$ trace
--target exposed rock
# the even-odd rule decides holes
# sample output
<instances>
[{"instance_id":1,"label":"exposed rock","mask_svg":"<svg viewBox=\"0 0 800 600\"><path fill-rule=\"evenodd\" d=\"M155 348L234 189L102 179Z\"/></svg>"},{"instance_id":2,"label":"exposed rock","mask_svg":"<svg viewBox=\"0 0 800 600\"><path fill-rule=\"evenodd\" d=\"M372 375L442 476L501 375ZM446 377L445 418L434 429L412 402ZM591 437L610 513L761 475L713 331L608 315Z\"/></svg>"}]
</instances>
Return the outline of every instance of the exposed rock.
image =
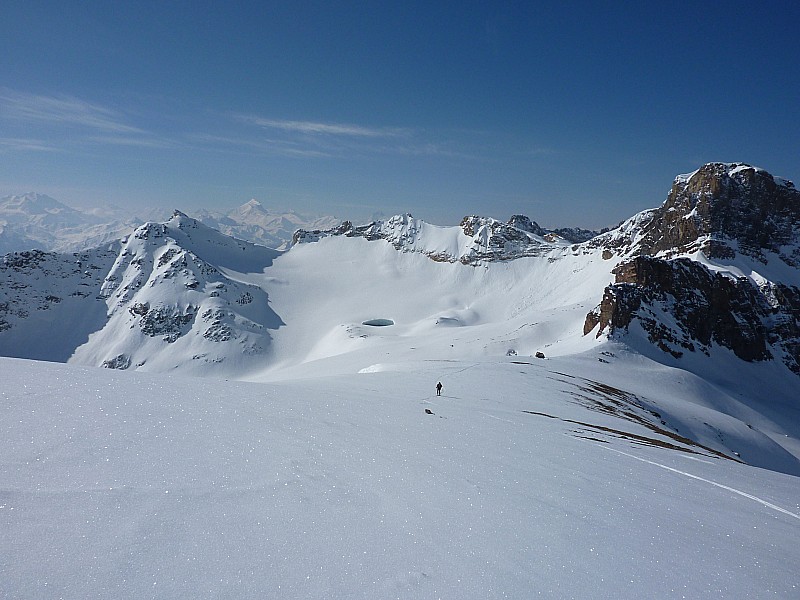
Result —
<instances>
[{"instance_id":1,"label":"exposed rock","mask_svg":"<svg viewBox=\"0 0 800 600\"><path fill-rule=\"evenodd\" d=\"M508 220L508 225L517 229L543 237L547 232L538 225L535 221L531 221L526 215L514 215Z\"/></svg>"},{"instance_id":2,"label":"exposed rock","mask_svg":"<svg viewBox=\"0 0 800 600\"><path fill-rule=\"evenodd\" d=\"M197 310L196 307L188 306L185 310L181 310L176 307L167 307L159 306L148 310L142 317L139 322L139 326L143 334L152 337L163 335L163 340L170 343L174 342L182 335L188 331L187 325L193 321Z\"/></svg>"},{"instance_id":3,"label":"exposed rock","mask_svg":"<svg viewBox=\"0 0 800 600\"><path fill-rule=\"evenodd\" d=\"M130 367L131 361L130 357L125 354L120 354L112 359L107 360L103 361L102 366L103 368L124 370Z\"/></svg>"},{"instance_id":4,"label":"exposed rock","mask_svg":"<svg viewBox=\"0 0 800 600\"><path fill-rule=\"evenodd\" d=\"M732 260L738 252L762 262L766 260L766 253L774 253L790 266L800 266L800 193L792 182L774 177L766 171L741 163L708 163L693 173L676 178L662 207L640 213L615 230L602 235L592 241L593 245L630 254L672 256L703 251L708 258Z\"/></svg>"},{"instance_id":5,"label":"exposed rock","mask_svg":"<svg viewBox=\"0 0 800 600\"><path fill-rule=\"evenodd\" d=\"M734 279L719 273L712 273L702 264L686 259L667 260L650 257L638 257L615 268L616 283L606 288L601 304L586 316L584 335L598 327L597 337L608 329L609 333L628 329L634 320L640 324L653 344L677 357L685 351L709 352L713 343L728 348L744 361L760 361L772 359L777 353L793 371L800 373L800 329L795 316L800 305L800 289L783 285L771 288L773 294L770 300L747 278Z\"/></svg>"}]
</instances>

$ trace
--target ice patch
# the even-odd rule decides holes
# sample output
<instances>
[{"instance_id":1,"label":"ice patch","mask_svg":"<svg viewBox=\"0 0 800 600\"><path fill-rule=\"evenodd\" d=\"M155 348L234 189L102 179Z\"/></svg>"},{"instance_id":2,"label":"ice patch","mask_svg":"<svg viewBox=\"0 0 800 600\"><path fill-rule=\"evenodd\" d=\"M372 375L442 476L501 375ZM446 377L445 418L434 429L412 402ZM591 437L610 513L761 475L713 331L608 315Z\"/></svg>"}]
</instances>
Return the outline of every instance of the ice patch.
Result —
<instances>
[{"instance_id":1,"label":"ice patch","mask_svg":"<svg viewBox=\"0 0 800 600\"><path fill-rule=\"evenodd\" d=\"M368 326L379 327L391 326L395 324L393 320L380 318L378 319L374 319L363 321L362 325Z\"/></svg>"}]
</instances>

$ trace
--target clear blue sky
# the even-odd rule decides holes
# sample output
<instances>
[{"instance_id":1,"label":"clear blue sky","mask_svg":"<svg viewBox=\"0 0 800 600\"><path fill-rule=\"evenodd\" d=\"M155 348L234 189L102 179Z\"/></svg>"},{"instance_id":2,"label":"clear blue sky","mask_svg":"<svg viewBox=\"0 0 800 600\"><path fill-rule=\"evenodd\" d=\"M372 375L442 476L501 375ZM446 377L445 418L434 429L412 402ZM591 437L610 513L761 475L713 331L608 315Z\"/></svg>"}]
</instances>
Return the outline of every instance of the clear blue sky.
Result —
<instances>
[{"instance_id":1,"label":"clear blue sky","mask_svg":"<svg viewBox=\"0 0 800 600\"><path fill-rule=\"evenodd\" d=\"M800 2L537 2L405 1L109 2L6 0L0 6L0 195L30 191L45 192L68 204L108 202L123 206L158 205L183 209L233 207L255 197L267 205L361 220L375 213L410 212L433 223L454 224L467 213L502 218L521 212L545 226L605 227L662 202L675 175L715 160L749 162L797 182L800 174Z\"/></svg>"}]
</instances>

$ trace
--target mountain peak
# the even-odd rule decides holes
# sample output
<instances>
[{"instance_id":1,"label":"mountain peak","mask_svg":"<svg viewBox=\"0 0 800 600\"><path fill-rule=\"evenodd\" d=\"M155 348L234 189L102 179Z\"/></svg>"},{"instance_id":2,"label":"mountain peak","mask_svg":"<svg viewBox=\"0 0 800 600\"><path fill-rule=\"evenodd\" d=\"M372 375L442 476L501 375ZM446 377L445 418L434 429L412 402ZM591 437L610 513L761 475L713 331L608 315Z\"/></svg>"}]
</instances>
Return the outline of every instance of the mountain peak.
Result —
<instances>
[{"instance_id":1,"label":"mountain peak","mask_svg":"<svg viewBox=\"0 0 800 600\"><path fill-rule=\"evenodd\" d=\"M9 195L0 200L0 211L5 212L16 212L30 215L55 214L63 212L68 213L73 213L77 211L47 195L35 192L29 192L21 195Z\"/></svg>"},{"instance_id":2,"label":"mountain peak","mask_svg":"<svg viewBox=\"0 0 800 600\"><path fill-rule=\"evenodd\" d=\"M776 255L790 267L800 266L800 193L791 181L775 177L765 170L745 163L714 162L705 164L692 173L677 176L665 201L659 208L642 212L597 241L619 249L628 246L623 252L641 255L691 255L700 251L710 258L731 259L740 253L763 263L769 262L769 255Z\"/></svg>"},{"instance_id":3,"label":"mountain peak","mask_svg":"<svg viewBox=\"0 0 800 600\"><path fill-rule=\"evenodd\" d=\"M714 180L733 179L740 183L759 178L765 180L770 180L776 185L783 187L794 188L794 183L788 180L774 176L765 169L742 162L725 163L721 162L711 162L690 173L679 175L675 178L675 184L680 185L689 184L693 181L696 186L703 182Z\"/></svg>"}]
</instances>

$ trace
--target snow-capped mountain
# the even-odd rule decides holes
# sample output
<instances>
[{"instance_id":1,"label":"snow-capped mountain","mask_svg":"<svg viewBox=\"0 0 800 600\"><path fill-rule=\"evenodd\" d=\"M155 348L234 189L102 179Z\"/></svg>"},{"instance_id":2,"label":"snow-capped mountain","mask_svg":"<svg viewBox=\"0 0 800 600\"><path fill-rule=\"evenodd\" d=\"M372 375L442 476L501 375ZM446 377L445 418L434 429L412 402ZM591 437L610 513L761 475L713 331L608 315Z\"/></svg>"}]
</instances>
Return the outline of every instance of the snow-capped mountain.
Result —
<instances>
[{"instance_id":1,"label":"snow-capped mountain","mask_svg":"<svg viewBox=\"0 0 800 600\"><path fill-rule=\"evenodd\" d=\"M726 223L742 223L724 211L754 203L783 207L769 222L779 231L791 232L797 223L787 206L798 202L791 182L776 181L764 171L714 163L678 180L663 207L638 214L615 230L576 244L517 215L508 223L475 216L465 217L458 227L438 227L404 214L358 227L346 222L334 229L296 232L292 249L281 252L231 238L178 212L165 224L146 223L118 243L74 256L32 252L7 255L0 267L0 355L55 360L110 368L229 377L287 377L297 373L336 373L360 363L359 369L373 368L379 355L391 362L422 356L467 359L602 352L608 342L622 343L649 359L705 377L713 371L716 383L733 390L744 371L755 395L759 382L768 382L777 402L792 403L798 374L798 270L792 263L794 238L787 233L781 246L755 246L747 240L759 239L752 228L730 230ZM675 238L676 223L691 233ZM747 251L712 252L724 245ZM663 238L672 235L677 245L665 248ZM776 192L780 201L761 197Z\"/></svg>"},{"instance_id":2,"label":"snow-capped mountain","mask_svg":"<svg viewBox=\"0 0 800 600\"><path fill-rule=\"evenodd\" d=\"M230 236L272 248L282 249L287 246L295 231L302 228L311 229L323 229L338 225L340 221L333 217L314 217L300 214L293 211L273 211L263 206L259 201L254 199L226 213L199 210L192 213L199 221Z\"/></svg>"},{"instance_id":3,"label":"snow-capped mountain","mask_svg":"<svg viewBox=\"0 0 800 600\"><path fill-rule=\"evenodd\" d=\"M110 206L79 210L70 207L44 194L28 193L21 195L10 195L0 199L0 254L33 250L56 252L77 252L93 248L122 238L135 228L147 221L161 221L169 218L169 212L159 208L139 208L136 215L128 214L121 209ZM254 199L228 212L216 212L200 209L193 212L201 222L229 236L272 248L286 248L295 231L302 228L330 228L340 222L333 217L318 217L300 214L293 211L272 211Z\"/></svg>"},{"instance_id":4,"label":"snow-capped mountain","mask_svg":"<svg viewBox=\"0 0 800 600\"><path fill-rule=\"evenodd\" d=\"M120 219L118 214L98 214L76 210L44 194L29 193L22 195L9 195L0 200L0 253L38 249L47 251L64 252L75 252L95 247L120 238L128 232L138 223L135 219Z\"/></svg>"},{"instance_id":5,"label":"snow-capped mountain","mask_svg":"<svg viewBox=\"0 0 800 600\"><path fill-rule=\"evenodd\" d=\"M251 356L268 354L274 329L286 320L267 306L267 296L281 291L272 262L292 263L292 257L314 255L297 268L314 272L318 266L344 280L355 262L340 266L338 257L365 249L350 238L358 238L380 252L367 254L357 262L408 269L411 253L441 264L445 275L429 273L430 265L416 268L424 278L461 280L472 272L462 267L478 267L498 278L497 289L470 281L461 302L469 307L484 295L501 330L530 327L515 320L516 315L568 306L587 306L577 320L537 346L563 345L570 338L582 349L593 347L589 340L611 335L668 362L694 352L708 357L722 347L748 363L778 360L800 374L800 336L798 332L800 229L800 194L791 183L748 165L713 163L677 179L663 206L636 215L613 230L579 243L542 228L525 216L515 215L506 223L489 218L466 216L458 227L437 227L406 214L356 227L348 221L334 228L296 231L291 252L281 253L237 241L177 212L167 224L145 224L123 240L113 265L108 265L110 249L93 251L77 257L27 253L7 256L2 274L6 280L0 348L5 355L65 358L69 349L46 346L41 350L21 350L37 345L27 334L28 294L40 309L68 306L47 298L90 298L94 315L97 301L104 301L107 321L100 328L95 318L84 331L74 327L62 339L91 339L68 354L75 363L156 369L213 363L243 363L271 369L272 363ZM426 319L431 302L423 280L403 290L390 281L371 292L379 297L387 285L409 310L398 306L389 313L406 313L408 323ZM18 199L19 206L39 202L42 221L68 225L81 219L38 196ZM234 212L243 221L266 223L266 211L254 200ZM303 302L308 289L293 289L294 296L282 310L295 315L297 305L313 315L315 308ZM520 335L514 352L533 353L531 336ZM464 325L477 318L442 315L439 322ZM355 267L354 290L372 282L362 278L364 267ZM316 290L333 284L323 278L306 284ZM220 343L234 340L236 349L220 352ZM86 262L95 264L87 292ZM289 324L293 339L304 327ZM314 322L312 315L296 315L301 322ZM330 247L320 255L310 245ZM284 365L288 357L278 352L276 361ZM440 289L442 296L452 297L452 290ZM230 255L242 258L226 265ZM400 254L385 254L387 247ZM39 282L27 293L33 279Z\"/></svg>"},{"instance_id":6,"label":"snow-capped mountain","mask_svg":"<svg viewBox=\"0 0 800 600\"><path fill-rule=\"evenodd\" d=\"M0 328L5 334L0 341L2 355L75 362L115 368L152 368L164 371L178 367L184 371L202 373L209 363L225 362L225 372L238 372L270 349L268 329L277 327L280 321L269 308L265 290L236 280L232 273L264 270L278 253L267 248L230 238L176 211L174 217L164 224L148 223L137 228L132 234L106 248L68 256L36 251L6 255L1 269L4 301L0 305ZM235 347L220 353L219 344ZM214 266L200 257L213 257Z\"/></svg>"}]
</instances>

